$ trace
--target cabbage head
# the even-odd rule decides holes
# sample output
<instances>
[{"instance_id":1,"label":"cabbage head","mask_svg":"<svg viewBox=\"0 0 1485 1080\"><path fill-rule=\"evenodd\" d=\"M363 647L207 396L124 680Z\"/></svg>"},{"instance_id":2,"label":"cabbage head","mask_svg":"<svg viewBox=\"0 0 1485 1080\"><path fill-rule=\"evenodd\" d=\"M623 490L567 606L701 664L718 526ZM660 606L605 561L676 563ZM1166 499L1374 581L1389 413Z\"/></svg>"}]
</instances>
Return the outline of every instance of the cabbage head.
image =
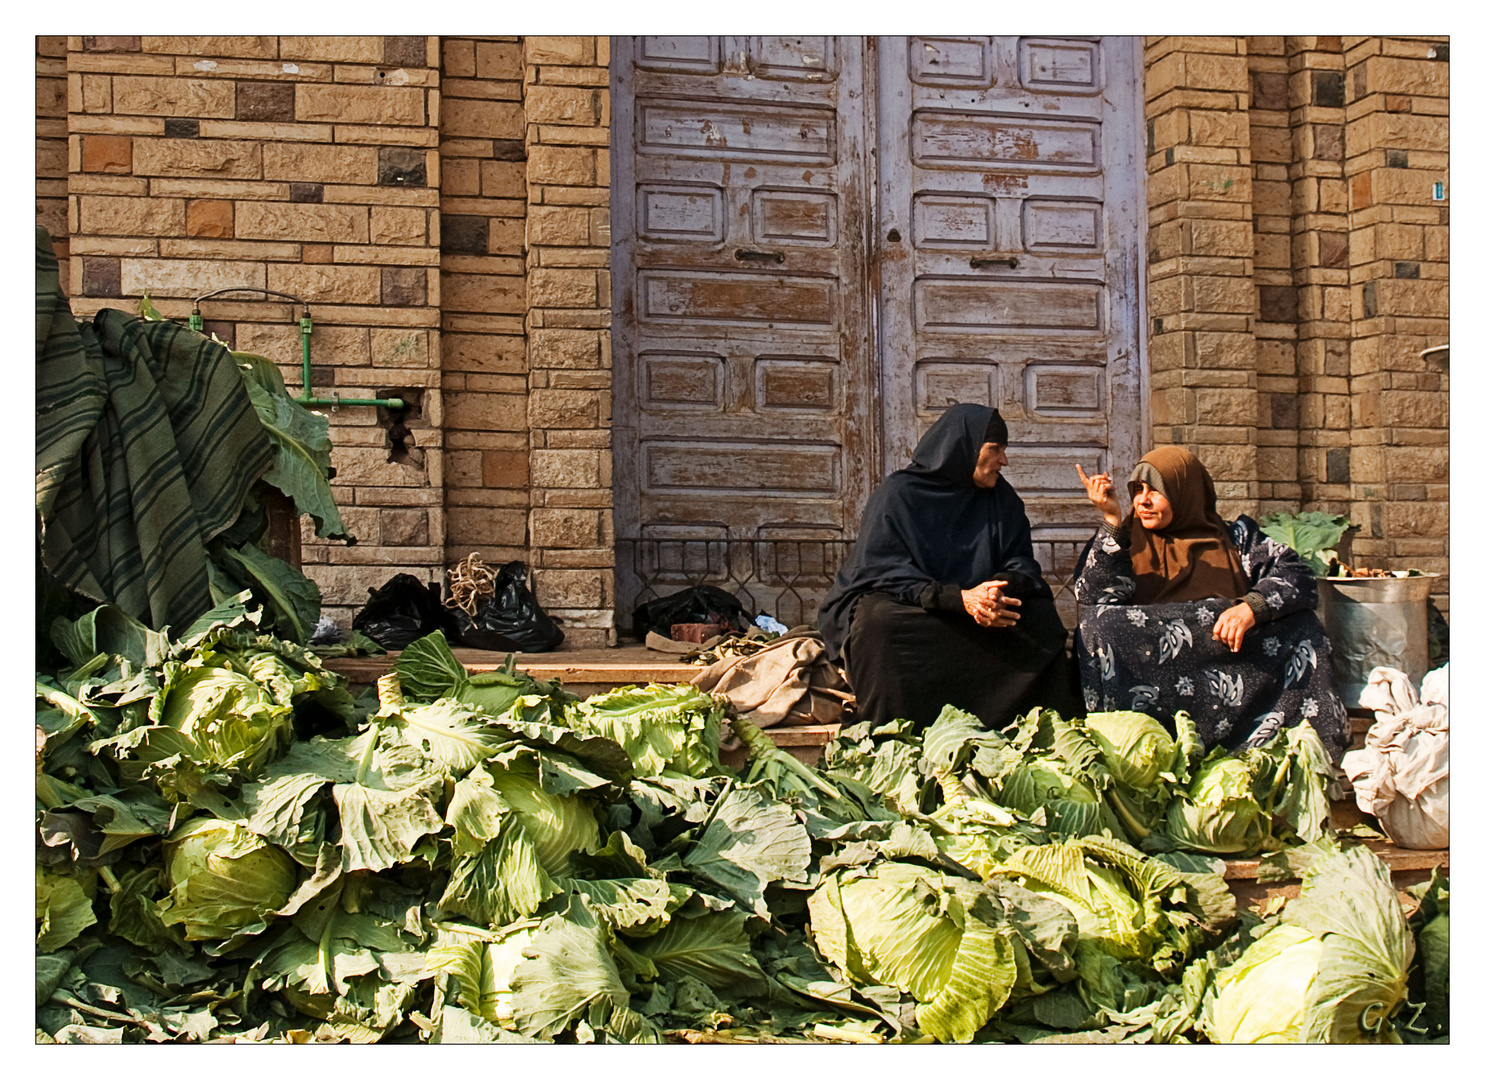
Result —
<instances>
[{"instance_id":1,"label":"cabbage head","mask_svg":"<svg viewBox=\"0 0 1485 1080\"><path fill-rule=\"evenodd\" d=\"M1263 935L1243 952L1237 962L1219 972L1215 983L1216 995L1210 1013L1210 1037L1216 1043L1299 1043L1302 1015L1295 1005L1306 1001L1323 953L1321 941L1301 927L1281 924Z\"/></svg>"},{"instance_id":2,"label":"cabbage head","mask_svg":"<svg viewBox=\"0 0 1485 1080\"><path fill-rule=\"evenodd\" d=\"M150 707L152 722L171 728L190 739L196 747L196 764L254 772L265 764L292 739L292 705L278 702L262 685L226 666L215 666L198 661L165 664L163 688Z\"/></svg>"},{"instance_id":3,"label":"cabbage head","mask_svg":"<svg viewBox=\"0 0 1485 1080\"><path fill-rule=\"evenodd\" d=\"M1407 997L1407 975L1415 948L1387 869L1366 847L1341 848L1329 841L1305 846L1320 856L1305 875L1300 896L1287 904L1279 924L1249 945L1233 964L1218 971L1203 1025L1214 1042L1395 1043L1402 1041L1391 1020Z\"/></svg>"},{"instance_id":4,"label":"cabbage head","mask_svg":"<svg viewBox=\"0 0 1485 1080\"><path fill-rule=\"evenodd\" d=\"M1022 761L1005 778L1000 794L1001 803L1025 815L1032 815L1040 807L1045 808L1047 830L1066 836L1076 837L1095 833L1110 825L1109 818L1096 790L1072 771L1064 762L1048 757L1035 757Z\"/></svg>"},{"instance_id":5,"label":"cabbage head","mask_svg":"<svg viewBox=\"0 0 1485 1080\"><path fill-rule=\"evenodd\" d=\"M1213 755L1199 767L1186 788L1178 791L1167 807L1165 834L1178 848L1218 854L1250 854L1259 850L1270 837L1270 819L1254 796L1251 773L1244 762L1235 758Z\"/></svg>"},{"instance_id":6,"label":"cabbage head","mask_svg":"<svg viewBox=\"0 0 1485 1080\"><path fill-rule=\"evenodd\" d=\"M891 985L917 1000L918 1027L940 1042L968 1042L1005 1003L1018 982L1018 955L1010 926L989 924L980 917L975 901L986 894L985 886L906 863L880 862L865 870L830 874L809 898L811 930L817 948L857 986Z\"/></svg>"},{"instance_id":7,"label":"cabbage head","mask_svg":"<svg viewBox=\"0 0 1485 1080\"><path fill-rule=\"evenodd\" d=\"M516 969L526 958L522 952L532 941L537 920L519 920L491 932L465 933L450 925L439 929L437 942L427 953L427 965L430 970L445 971L455 977L457 984L451 990L460 1006L490 1022L512 1031L516 1030L510 981Z\"/></svg>"},{"instance_id":8,"label":"cabbage head","mask_svg":"<svg viewBox=\"0 0 1485 1080\"><path fill-rule=\"evenodd\" d=\"M166 926L182 925L187 941L229 939L241 932L254 934L265 927L272 913L285 904L297 885L298 865L286 854L236 823L200 816L182 824L165 840L163 850L169 893L157 904L161 920Z\"/></svg>"},{"instance_id":9,"label":"cabbage head","mask_svg":"<svg viewBox=\"0 0 1485 1080\"><path fill-rule=\"evenodd\" d=\"M1162 774L1171 774L1177 759L1177 744L1159 721L1144 713L1130 711L1090 712L1083 721L1096 744L1107 768L1116 782L1137 790L1152 789L1160 785Z\"/></svg>"},{"instance_id":10,"label":"cabbage head","mask_svg":"<svg viewBox=\"0 0 1485 1080\"><path fill-rule=\"evenodd\" d=\"M565 877L571 874L570 858L574 853L596 851L602 844L597 818L587 801L576 795L554 795L542 789L534 763L523 762L510 768L490 767L489 772L495 789L520 821L542 867L550 876Z\"/></svg>"}]
</instances>

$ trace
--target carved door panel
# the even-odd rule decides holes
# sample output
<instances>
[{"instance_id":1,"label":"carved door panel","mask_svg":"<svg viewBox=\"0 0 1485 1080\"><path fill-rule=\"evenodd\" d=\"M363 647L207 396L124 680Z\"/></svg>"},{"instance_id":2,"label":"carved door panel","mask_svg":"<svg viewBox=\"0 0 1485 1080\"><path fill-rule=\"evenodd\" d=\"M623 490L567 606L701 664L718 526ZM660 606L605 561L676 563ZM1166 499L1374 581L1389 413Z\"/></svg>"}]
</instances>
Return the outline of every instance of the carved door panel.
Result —
<instances>
[{"instance_id":1,"label":"carved door panel","mask_svg":"<svg viewBox=\"0 0 1485 1080\"><path fill-rule=\"evenodd\" d=\"M703 575L716 582L749 575L749 598L761 608L778 611L780 582L747 561L779 557L765 542L776 537L815 537L829 544L803 556L807 562L853 535L872 480L872 385L865 291L866 172L863 162L863 75L861 38L765 37L615 38L613 72L614 459L615 523L620 541L643 537L643 546L620 544L617 571L621 626L646 583L664 593ZM788 588L811 590L834 569L824 566L790 569Z\"/></svg>"},{"instance_id":2,"label":"carved door panel","mask_svg":"<svg viewBox=\"0 0 1485 1080\"><path fill-rule=\"evenodd\" d=\"M1092 519L1074 464L1126 476L1145 440L1139 339L1144 141L1138 43L1131 38L899 37L879 39L880 209L874 232L880 259L885 470L901 467L920 434L953 401L993 402L1006 418L1011 438L1006 475L1025 499L1037 540L1086 540Z\"/></svg>"}]
</instances>

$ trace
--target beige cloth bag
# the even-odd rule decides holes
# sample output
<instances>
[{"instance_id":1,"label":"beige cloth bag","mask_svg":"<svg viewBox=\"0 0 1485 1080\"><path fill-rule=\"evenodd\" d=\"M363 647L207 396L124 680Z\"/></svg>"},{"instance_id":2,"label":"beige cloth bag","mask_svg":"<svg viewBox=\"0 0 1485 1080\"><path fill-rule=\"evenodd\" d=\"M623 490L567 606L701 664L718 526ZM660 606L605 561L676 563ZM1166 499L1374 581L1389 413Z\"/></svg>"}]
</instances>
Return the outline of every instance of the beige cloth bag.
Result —
<instances>
[{"instance_id":1,"label":"beige cloth bag","mask_svg":"<svg viewBox=\"0 0 1485 1080\"><path fill-rule=\"evenodd\" d=\"M726 695L734 711L762 728L781 725L833 724L839 720L846 702L855 701L841 670L827 658L822 637L813 627L798 626L751 655L728 658L709 664L690 681L701 690Z\"/></svg>"},{"instance_id":2,"label":"beige cloth bag","mask_svg":"<svg viewBox=\"0 0 1485 1080\"><path fill-rule=\"evenodd\" d=\"M1357 807L1377 817L1394 844L1409 849L1441 849L1449 847L1449 786L1447 665L1425 678L1426 696L1444 700L1422 700L1404 672L1388 667L1374 668L1358 703L1377 712L1362 749L1347 752L1341 765L1354 786Z\"/></svg>"}]
</instances>

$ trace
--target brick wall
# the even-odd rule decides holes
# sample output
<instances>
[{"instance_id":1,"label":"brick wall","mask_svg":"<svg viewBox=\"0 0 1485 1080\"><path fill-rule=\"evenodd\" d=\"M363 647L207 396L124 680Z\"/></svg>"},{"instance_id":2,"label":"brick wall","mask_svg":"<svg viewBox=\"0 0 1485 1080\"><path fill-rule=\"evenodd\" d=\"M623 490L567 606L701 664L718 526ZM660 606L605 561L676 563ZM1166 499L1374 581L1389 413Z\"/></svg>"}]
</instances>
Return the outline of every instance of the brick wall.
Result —
<instances>
[{"instance_id":1,"label":"brick wall","mask_svg":"<svg viewBox=\"0 0 1485 1080\"><path fill-rule=\"evenodd\" d=\"M1352 552L1362 565L1447 571L1447 366L1419 358L1422 349L1447 342L1447 200L1432 199L1432 183L1447 180L1447 45L1424 39L1315 37L1146 38L1146 108L1149 146L1151 389L1154 440L1187 443L1209 464L1225 512L1315 509L1347 513L1360 527ZM1447 612L1447 575L1434 591Z\"/></svg>"},{"instance_id":2,"label":"brick wall","mask_svg":"<svg viewBox=\"0 0 1485 1080\"><path fill-rule=\"evenodd\" d=\"M361 407L330 409L336 496L357 545L304 541L304 568L320 584L328 611L343 622L373 586L399 570L436 577L444 560L438 275L439 99L436 39L425 37L130 37L67 38L68 165L70 297L79 317L108 305L133 310L146 290L166 316L185 317L195 296L228 286L258 286L299 296L311 305L315 390L320 396L403 397L413 403L400 422L383 410ZM210 329L235 347L272 357L295 388L301 384L296 309L244 295L202 305Z\"/></svg>"},{"instance_id":3,"label":"brick wall","mask_svg":"<svg viewBox=\"0 0 1485 1080\"><path fill-rule=\"evenodd\" d=\"M1351 517L1364 524L1354 549L1374 564L1435 570L1444 575L1434 589L1442 609L1448 610L1448 366L1419 357L1421 350L1448 341L1448 49L1441 39L1391 38L1344 38L1345 86L1345 169L1350 205ZM1433 184L1444 183L1444 200L1433 199Z\"/></svg>"},{"instance_id":4,"label":"brick wall","mask_svg":"<svg viewBox=\"0 0 1485 1080\"><path fill-rule=\"evenodd\" d=\"M530 531L536 592L546 608L563 619L568 640L581 645L614 644L614 566L611 425L611 289L609 265L609 135L608 38L604 37L529 38L525 42L525 88L528 198L527 269L530 465Z\"/></svg>"},{"instance_id":5,"label":"brick wall","mask_svg":"<svg viewBox=\"0 0 1485 1080\"><path fill-rule=\"evenodd\" d=\"M528 560L529 460L526 342L526 147L523 97L524 63L521 39L508 38L447 38L443 40L441 154L443 384L445 401L447 558L452 564L475 550L491 566L513 559Z\"/></svg>"},{"instance_id":6,"label":"brick wall","mask_svg":"<svg viewBox=\"0 0 1485 1080\"><path fill-rule=\"evenodd\" d=\"M1256 197L1248 118L1249 81L1246 39L1226 37L1191 38L1146 38L1146 98L1149 225L1150 394L1154 442L1185 444L1204 461L1213 476L1223 514L1251 510L1258 496L1259 389L1255 332L1254 205Z\"/></svg>"},{"instance_id":7,"label":"brick wall","mask_svg":"<svg viewBox=\"0 0 1485 1080\"><path fill-rule=\"evenodd\" d=\"M67 259L67 179L68 171L66 38L61 36L37 36L36 42L36 223L46 228L52 238L59 261L59 279L64 285L69 279Z\"/></svg>"}]
</instances>

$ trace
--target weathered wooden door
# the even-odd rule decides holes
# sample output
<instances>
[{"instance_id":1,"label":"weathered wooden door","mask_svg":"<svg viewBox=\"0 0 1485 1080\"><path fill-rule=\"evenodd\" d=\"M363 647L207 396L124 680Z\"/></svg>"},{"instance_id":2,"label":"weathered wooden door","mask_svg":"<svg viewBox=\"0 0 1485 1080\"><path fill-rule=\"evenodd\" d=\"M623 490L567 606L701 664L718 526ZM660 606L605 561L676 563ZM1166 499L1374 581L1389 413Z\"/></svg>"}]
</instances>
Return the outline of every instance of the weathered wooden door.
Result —
<instances>
[{"instance_id":1,"label":"weathered wooden door","mask_svg":"<svg viewBox=\"0 0 1485 1080\"><path fill-rule=\"evenodd\" d=\"M889 37L878 40L880 203L874 236L879 258L885 470L905 465L918 436L954 401L993 403L1006 418L1011 438L1006 475L1025 500L1037 539L1087 539L1091 515L1074 464L1125 476L1142 451L1144 417L1139 339L1144 149L1139 46L1135 39L996 37Z\"/></svg>"},{"instance_id":2,"label":"weathered wooden door","mask_svg":"<svg viewBox=\"0 0 1485 1080\"><path fill-rule=\"evenodd\" d=\"M614 472L619 624L647 585L663 593L694 579L742 584L762 607L779 597L779 574L762 566L771 538L808 536L831 542L815 553L795 549L790 588L809 618L858 522L866 497L885 472L903 466L920 433L955 400L996 404L1013 437L1007 475L1025 498L1046 569L1058 558L1046 542L1086 540L1091 517L1073 465L1126 472L1141 453L1146 428L1139 343L1144 147L1138 39L977 37L650 37L613 40Z\"/></svg>"},{"instance_id":3,"label":"weathered wooden door","mask_svg":"<svg viewBox=\"0 0 1485 1080\"><path fill-rule=\"evenodd\" d=\"M756 604L776 611L780 584L752 562L780 557L766 542L777 537L815 537L839 549L853 534L872 481L873 387L865 298L867 181L864 153L863 41L857 37L646 37L615 39L613 63L614 473L620 625L644 585L673 587L693 578L745 580ZM830 566L794 567L787 573L808 590L828 586Z\"/></svg>"}]
</instances>

